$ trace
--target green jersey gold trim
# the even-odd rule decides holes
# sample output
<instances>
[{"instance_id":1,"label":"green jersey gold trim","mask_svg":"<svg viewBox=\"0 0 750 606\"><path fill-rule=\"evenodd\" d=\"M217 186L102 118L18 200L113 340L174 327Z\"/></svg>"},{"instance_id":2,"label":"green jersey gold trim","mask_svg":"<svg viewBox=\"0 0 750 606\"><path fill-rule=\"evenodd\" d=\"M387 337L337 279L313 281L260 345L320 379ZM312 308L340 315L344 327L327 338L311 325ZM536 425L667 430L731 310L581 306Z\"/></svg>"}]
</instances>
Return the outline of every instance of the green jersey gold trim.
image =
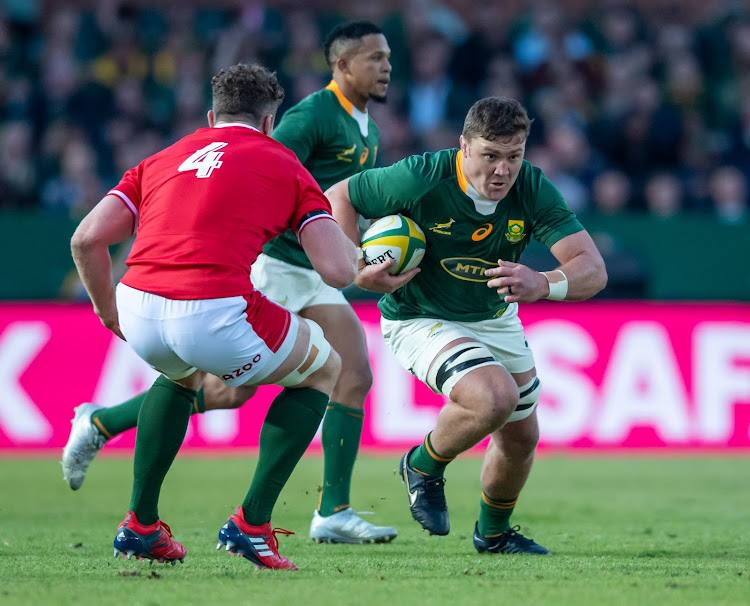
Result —
<instances>
[{"instance_id":1,"label":"green jersey gold trim","mask_svg":"<svg viewBox=\"0 0 750 606\"><path fill-rule=\"evenodd\" d=\"M517 262L532 237L549 247L565 236L581 231L583 227L567 206L559 192L544 176L541 170L524 161L517 180L506 196L490 215L480 214L467 191L468 183L463 172L463 156L459 149L451 149L407 158L389 167L363 171L349 180L349 192L354 208L365 217L374 219L393 214L402 214L412 219L423 228L426 239L425 256L420 265L420 273L402 288L381 298L379 306L384 319L395 320L423 317L471 322L499 317L507 307L503 296L487 286L487 269L497 266L497 259Z\"/></svg>"},{"instance_id":2,"label":"green jersey gold trim","mask_svg":"<svg viewBox=\"0 0 750 606\"><path fill-rule=\"evenodd\" d=\"M324 191L334 184L359 172L374 167L379 141L379 130L371 117L367 116L366 136L362 133L351 102L344 96L336 82L332 80L326 87L308 96L286 112L273 132L272 137L292 150ZM313 269L295 236L290 232L286 232L265 245L264 250L267 255L297 266Z\"/></svg>"}]
</instances>

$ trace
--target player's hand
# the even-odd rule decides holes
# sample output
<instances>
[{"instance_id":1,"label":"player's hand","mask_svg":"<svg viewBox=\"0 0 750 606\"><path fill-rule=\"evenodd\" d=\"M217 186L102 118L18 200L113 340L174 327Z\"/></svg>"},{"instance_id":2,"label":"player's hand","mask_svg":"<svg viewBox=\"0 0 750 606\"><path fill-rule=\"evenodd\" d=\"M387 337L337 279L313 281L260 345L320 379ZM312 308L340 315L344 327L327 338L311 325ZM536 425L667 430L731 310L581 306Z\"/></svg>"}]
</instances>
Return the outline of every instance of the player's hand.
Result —
<instances>
[{"instance_id":1,"label":"player's hand","mask_svg":"<svg viewBox=\"0 0 750 606\"><path fill-rule=\"evenodd\" d=\"M533 302L546 297L549 293L549 285L547 279L540 273L524 265L501 260L498 260L498 267L486 270L485 275L493 278L486 283L489 288L495 288L500 296L503 296L506 303Z\"/></svg>"},{"instance_id":2,"label":"player's hand","mask_svg":"<svg viewBox=\"0 0 750 606\"><path fill-rule=\"evenodd\" d=\"M116 336L126 342L126 340L119 327L119 317L116 308L113 310L102 311L95 308L95 314L99 317L102 324Z\"/></svg>"},{"instance_id":3,"label":"player's hand","mask_svg":"<svg viewBox=\"0 0 750 606\"><path fill-rule=\"evenodd\" d=\"M383 263L378 264L366 265L360 270L355 280L355 285L366 290L379 293L392 293L406 284L421 271L418 267L397 275L390 275L387 270L396 262L392 259L389 259Z\"/></svg>"}]
</instances>

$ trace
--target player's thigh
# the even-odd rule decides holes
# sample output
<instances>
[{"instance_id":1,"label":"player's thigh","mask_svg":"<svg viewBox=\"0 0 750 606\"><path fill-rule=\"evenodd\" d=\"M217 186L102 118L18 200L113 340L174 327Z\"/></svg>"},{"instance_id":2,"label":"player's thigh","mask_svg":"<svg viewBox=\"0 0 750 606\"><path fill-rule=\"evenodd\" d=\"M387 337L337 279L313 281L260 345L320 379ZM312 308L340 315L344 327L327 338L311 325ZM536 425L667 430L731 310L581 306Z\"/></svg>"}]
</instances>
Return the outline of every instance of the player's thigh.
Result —
<instances>
[{"instance_id":1,"label":"player's thigh","mask_svg":"<svg viewBox=\"0 0 750 606\"><path fill-rule=\"evenodd\" d=\"M164 318L169 315L169 301L161 297L132 288L120 283L116 290L116 297L120 327L129 345L137 355L153 368L173 380L186 378L195 372L193 365L179 356L164 331Z\"/></svg>"},{"instance_id":2,"label":"player's thigh","mask_svg":"<svg viewBox=\"0 0 750 606\"><path fill-rule=\"evenodd\" d=\"M341 305L334 304L332 305L317 305L305 308L300 312L300 316L314 321L321 327L326 339L341 358L342 373L355 373L359 376L371 374L365 334L362 325L353 308L348 304Z\"/></svg>"},{"instance_id":3,"label":"player's thigh","mask_svg":"<svg viewBox=\"0 0 750 606\"><path fill-rule=\"evenodd\" d=\"M289 341L294 340L288 356L280 362L272 373L260 373L253 383L259 384L276 384L288 387L311 387L330 394L339 375L340 369L340 358L327 341L322 330L315 322L300 317L297 322L299 327L295 336L288 336Z\"/></svg>"},{"instance_id":4,"label":"player's thigh","mask_svg":"<svg viewBox=\"0 0 750 606\"><path fill-rule=\"evenodd\" d=\"M217 376L228 386L237 386L252 382L252 378L273 372L290 353L298 331L299 321L295 315L256 292L246 297L241 296L188 302L173 302L175 309L185 305L190 313L175 313L165 324L165 332L177 354L195 367Z\"/></svg>"},{"instance_id":5,"label":"player's thigh","mask_svg":"<svg viewBox=\"0 0 750 606\"><path fill-rule=\"evenodd\" d=\"M495 358L499 362L514 376L522 375L530 376L526 373L532 372L534 374L535 363L533 353L528 344L521 321L518 315L518 304L514 303L510 305L500 317L478 322L457 322L457 324L465 329L475 338L487 347Z\"/></svg>"},{"instance_id":6,"label":"player's thigh","mask_svg":"<svg viewBox=\"0 0 750 606\"><path fill-rule=\"evenodd\" d=\"M453 388L465 377L471 375L483 384L485 380L489 380L492 386L512 380L508 373L487 348L471 331L455 322L426 318L417 318L403 321L390 321L383 318L381 325L385 341L398 361L417 378L425 383L435 392L451 397ZM484 369L481 374L475 373L480 369Z\"/></svg>"}]
</instances>

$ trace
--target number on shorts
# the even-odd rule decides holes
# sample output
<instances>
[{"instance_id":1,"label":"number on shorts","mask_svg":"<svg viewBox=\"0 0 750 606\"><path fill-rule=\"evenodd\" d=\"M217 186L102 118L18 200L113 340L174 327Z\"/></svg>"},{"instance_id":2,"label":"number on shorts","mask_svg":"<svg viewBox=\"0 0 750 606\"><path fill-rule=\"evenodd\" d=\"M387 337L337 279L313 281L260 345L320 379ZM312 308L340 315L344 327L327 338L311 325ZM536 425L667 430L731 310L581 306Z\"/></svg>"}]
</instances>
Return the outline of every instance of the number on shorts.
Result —
<instances>
[{"instance_id":1,"label":"number on shorts","mask_svg":"<svg viewBox=\"0 0 750 606\"><path fill-rule=\"evenodd\" d=\"M224 142L214 142L197 151L184 161L178 168L178 172L196 171L196 178L209 178L215 168L219 168L222 164L220 158L225 153L216 151L228 145Z\"/></svg>"}]
</instances>

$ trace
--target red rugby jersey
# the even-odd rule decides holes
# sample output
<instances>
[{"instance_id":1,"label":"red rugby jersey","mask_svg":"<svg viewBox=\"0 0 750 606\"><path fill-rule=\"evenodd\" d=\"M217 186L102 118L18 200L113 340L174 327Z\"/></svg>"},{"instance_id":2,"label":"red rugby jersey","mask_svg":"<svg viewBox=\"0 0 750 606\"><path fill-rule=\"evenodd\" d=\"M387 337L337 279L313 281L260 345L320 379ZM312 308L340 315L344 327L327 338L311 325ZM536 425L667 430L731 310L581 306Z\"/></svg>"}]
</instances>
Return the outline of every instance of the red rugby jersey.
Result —
<instances>
[{"instance_id":1,"label":"red rugby jersey","mask_svg":"<svg viewBox=\"0 0 750 606\"><path fill-rule=\"evenodd\" d=\"M330 205L316 182L291 151L248 125L233 123L199 130L145 160L125 174L118 186L108 193L119 196L134 215L135 240L127 261L128 269L121 281L128 286L172 299L207 299L251 294L250 268L266 242L278 234L290 229L297 233L310 221L320 218L332 219Z\"/></svg>"}]
</instances>

